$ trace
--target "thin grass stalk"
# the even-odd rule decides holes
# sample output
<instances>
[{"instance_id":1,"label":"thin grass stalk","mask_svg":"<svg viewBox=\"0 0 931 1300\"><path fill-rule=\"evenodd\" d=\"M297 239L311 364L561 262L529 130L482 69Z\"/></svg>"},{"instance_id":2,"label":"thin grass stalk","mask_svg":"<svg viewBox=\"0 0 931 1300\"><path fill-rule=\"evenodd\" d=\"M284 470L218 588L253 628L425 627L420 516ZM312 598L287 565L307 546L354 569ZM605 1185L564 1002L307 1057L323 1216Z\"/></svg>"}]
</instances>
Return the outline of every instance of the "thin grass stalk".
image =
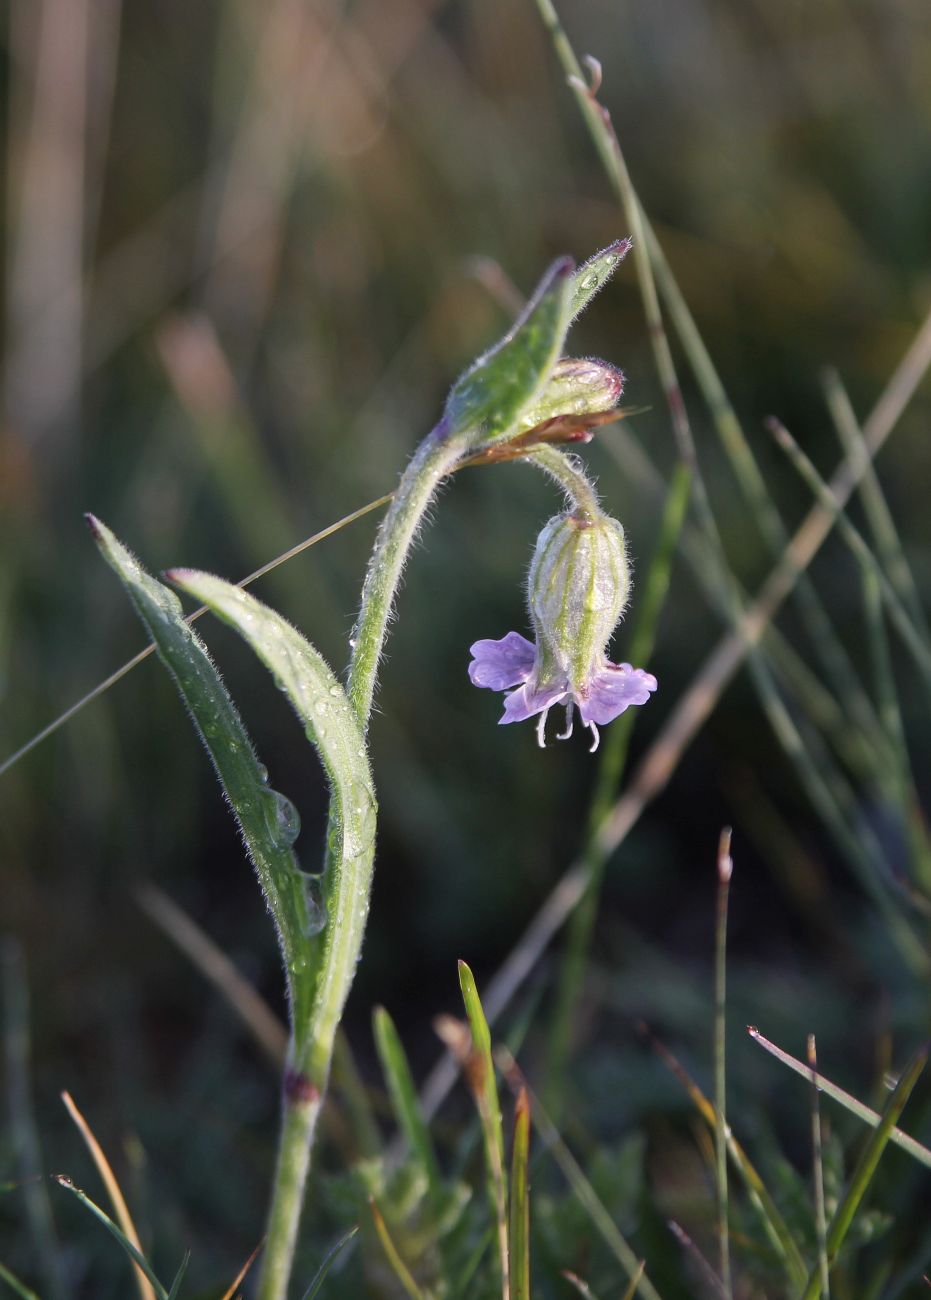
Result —
<instances>
[{"instance_id":1,"label":"thin grass stalk","mask_svg":"<svg viewBox=\"0 0 931 1300\"><path fill-rule=\"evenodd\" d=\"M629 745L637 715L630 709L612 727L604 743L588 818L588 887L572 917L557 988L549 1046L547 1077L547 1107L557 1120L562 1103L571 1045L572 1029L599 906L601 886L607 861L604 855L591 851L593 838L615 799L626 763ZM628 653L633 664L649 663L669 588L672 565L687 510L691 478L690 471L680 462L677 466L666 495L658 540L644 583L642 598Z\"/></svg>"},{"instance_id":2,"label":"thin grass stalk","mask_svg":"<svg viewBox=\"0 0 931 1300\"><path fill-rule=\"evenodd\" d=\"M509 1201L508 1262L508 1282L503 1292L503 1300L531 1300L530 1269L530 1200L528 1176L530 1133L530 1103L526 1089L522 1088L518 1094L515 1108L514 1131Z\"/></svg>"},{"instance_id":3,"label":"thin grass stalk","mask_svg":"<svg viewBox=\"0 0 931 1300\"><path fill-rule=\"evenodd\" d=\"M728 1126L724 1129L729 1157L745 1188L767 1238L785 1268L787 1282L795 1291L803 1285L807 1276L807 1268L797 1245L787 1225L758 1172ZM653 1049L682 1085L710 1130L715 1131L717 1120L716 1108L669 1049L643 1026Z\"/></svg>"},{"instance_id":4,"label":"thin grass stalk","mask_svg":"<svg viewBox=\"0 0 931 1300\"><path fill-rule=\"evenodd\" d=\"M827 1231L823 1176L822 1137L817 1068L817 1056L815 1034L809 1034L807 1042L807 1056L811 1074L811 1117L813 1194L815 1209L815 1221L818 1261L822 1292L825 1300L829 1300L829 1269L827 1251Z\"/></svg>"},{"instance_id":5,"label":"thin grass stalk","mask_svg":"<svg viewBox=\"0 0 931 1300\"><path fill-rule=\"evenodd\" d=\"M926 894L931 894L931 849L912 775L903 720L895 682L884 618L880 587L874 571L861 567L865 614L880 716L894 755L891 768L885 780L885 793L891 804L897 805L905 837L908 841L914 874Z\"/></svg>"},{"instance_id":6,"label":"thin grass stalk","mask_svg":"<svg viewBox=\"0 0 931 1300\"><path fill-rule=\"evenodd\" d=\"M893 585L907 607L916 626L929 640L931 633L918 591L893 517L874 466L869 464L860 485L860 493L878 554ZM863 454L863 434L847 393L837 372L831 368L825 372L823 380L826 402L844 451L849 458Z\"/></svg>"},{"instance_id":7,"label":"thin grass stalk","mask_svg":"<svg viewBox=\"0 0 931 1300\"><path fill-rule=\"evenodd\" d=\"M766 422L776 441L820 504L833 514L841 537L861 564L873 572L891 619L931 689L931 643L923 637L861 533L850 521L844 511L845 502L838 499L835 491L826 483L813 464L786 428L777 419L771 419Z\"/></svg>"},{"instance_id":8,"label":"thin grass stalk","mask_svg":"<svg viewBox=\"0 0 931 1300\"><path fill-rule=\"evenodd\" d=\"M103 1183L120 1227L125 1236L141 1255L142 1246L134 1223L124 1197L108 1160L88 1123L68 1092L63 1091L61 1098L72 1120L78 1129ZM135 1271L137 1288L141 1300L155 1300L155 1293L144 1272L137 1266Z\"/></svg>"},{"instance_id":9,"label":"thin grass stalk","mask_svg":"<svg viewBox=\"0 0 931 1300\"><path fill-rule=\"evenodd\" d=\"M733 1292L731 1276L727 1147L728 1127L726 1115L726 958L728 907L733 864L730 852L731 828L724 828L721 833L717 857L717 890L715 931L714 1048L716 1190L717 1200L717 1227L719 1254L719 1270L724 1296L731 1300Z\"/></svg>"},{"instance_id":10,"label":"thin grass stalk","mask_svg":"<svg viewBox=\"0 0 931 1300\"><path fill-rule=\"evenodd\" d=\"M0 777L23 758L75 717L84 707L96 700L155 652L155 645L151 643L88 692L20 747L0 764ZM244 588L321 541L392 501L395 494L390 493L376 499L305 539L249 574L236 585ZM201 606L185 617L191 625L207 612L207 606Z\"/></svg>"},{"instance_id":11,"label":"thin grass stalk","mask_svg":"<svg viewBox=\"0 0 931 1300\"><path fill-rule=\"evenodd\" d=\"M374 1199L370 1199L370 1207L377 1235L393 1272L410 1300L424 1300L422 1292L406 1264L400 1256L383 1216Z\"/></svg>"},{"instance_id":12,"label":"thin grass stalk","mask_svg":"<svg viewBox=\"0 0 931 1300\"><path fill-rule=\"evenodd\" d=\"M774 557L783 554L789 538L729 399L634 187L610 115L596 98L601 70L594 60L587 60L596 77L592 84L585 83L582 69L551 0L536 0L536 4L584 117L607 176L621 204L635 241L633 249L657 367L671 410L680 454L691 467L698 468L692 436L662 321L654 276L659 280L669 311L740 487ZM814 588L803 575L793 590L816 653L822 658L829 678L838 682L859 725L872 736L879 732L878 719ZM703 528L714 543L716 528L707 495L699 475L696 482L696 503Z\"/></svg>"},{"instance_id":13,"label":"thin grass stalk","mask_svg":"<svg viewBox=\"0 0 931 1300\"><path fill-rule=\"evenodd\" d=\"M883 1116L835 1084L819 1072L814 1079L820 1091L833 1099L862 1121L875 1128L881 1123ZM798 1060L769 1040L754 1026L748 1026L747 1031L752 1040L802 1078L811 1079L811 1067ZM890 1140L927 1168L931 1169L931 1148L925 1146L898 1128L893 1128L890 1134Z\"/></svg>"},{"instance_id":14,"label":"thin grass stalk","mask_svg":"<svg viewBox=\"0 0 931 1300\"><path fill-rule=\"evenodd\" d=\"M797 695L805 712L829 738L835 751L849 769L862 780L875 781L877 772L893 762L894 757L881 731L869 737L852 723L848 712L816 675L807 661L774 625L766 627L762 642L764 651L778 675ZM617 429L604 445L630 478L644 486L658 498L668 490L662 477L645 451L625 430ZM685 525L682 531L682 551L702 592L711 607L727 622L727 605L720 592L713 564L702 536L692 527ZM739 582L736 588L741 602L748 603L750 598Z\"/></svg>"}]
</instances>

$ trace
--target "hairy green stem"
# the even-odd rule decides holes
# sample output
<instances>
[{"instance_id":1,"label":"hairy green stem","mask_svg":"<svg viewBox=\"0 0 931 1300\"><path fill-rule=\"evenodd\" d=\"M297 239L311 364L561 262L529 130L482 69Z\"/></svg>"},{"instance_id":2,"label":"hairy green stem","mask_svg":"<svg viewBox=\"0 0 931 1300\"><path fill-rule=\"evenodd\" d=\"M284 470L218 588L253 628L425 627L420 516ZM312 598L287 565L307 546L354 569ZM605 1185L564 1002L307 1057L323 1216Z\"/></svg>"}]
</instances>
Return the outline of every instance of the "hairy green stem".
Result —
<instances>
[{"instance_id":1,"label":"hairy green stem","mask_svg":"<svg viewBox=\"0 0 931 1300\"><path fill-rule=\"evenodd\" d=\"M574 509L592 518L602 515L597 494L594 487L575 458L554 447L541 446L528 455L527 459L542 469L561 487L571 501Z\"/></svg>"},{"instance_id":2,"label":"hairy green stem","mask_svg":"<svg viewBox=\"0 0 931 1300\"><path fill-rule=\"evenodd\" d=\"M372 706L378 667L395 597L406 560L428 507L440 483L453 469L466 450L469 440L467 432L449 434L442 421L421 444L403 475L390 507L382 522L364 582L361 608L351 641L352 649L347 690L363 729L367 728Z\"/></svg>"},{"instance_id":3,"label":"hairy green stem","mask_svg":"<svg viewBox=\"0 0 931 1300\"><path fill-rule=\"evenodd\" d=\"M270 1210L259 1300L286 1300L316 1125L330 1072L335 1037L355 969L368 910L372 875L370 857L362 855L339 873L329 924L333 938L320 978L309 1025L294 1025L284 1086L282 1127ZM442 421L419 447L404 474L380 528L364 582L361 608L353 635L347 694L364 732L370 716L378 668L393 604L408 555L437 487L460 460L468 444L467 432L450 433ZM341 824L342 811L331 805L328 847ZM329 846L325 858L324 879L331 879L333 866Z\"/></svg>"},{"instance_id":4,"label":"hairy green stem","mask_svg":"<svg viewBox=\"0 0 931 1300\"><path fill-rule=\"evenodd\" d=\"M321 1094L299 1096L289 1084L290 1076L286 1076L283 1119L268 1222L259 1300L283 1300L287 1293L310 1160L311 1148L317 1119L321 1106Z\"/></svg>"}]
</instances>

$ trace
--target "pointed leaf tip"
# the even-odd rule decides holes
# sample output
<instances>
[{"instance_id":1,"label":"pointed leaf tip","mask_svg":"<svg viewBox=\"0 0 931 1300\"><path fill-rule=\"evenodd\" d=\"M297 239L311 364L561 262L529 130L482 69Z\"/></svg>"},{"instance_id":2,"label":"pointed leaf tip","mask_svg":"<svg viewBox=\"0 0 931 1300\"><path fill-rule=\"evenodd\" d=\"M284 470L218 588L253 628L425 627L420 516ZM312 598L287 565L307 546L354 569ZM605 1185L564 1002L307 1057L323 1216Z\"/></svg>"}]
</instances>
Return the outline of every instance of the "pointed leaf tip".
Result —
<instances>
[{"instance_id":1,"label":"pointed leaf tip","mask_svg":"<svg viewBox=\"0 0 931 1300\"><path fill-rule=\"evenodd\" d=\"M84 520L87 527L92 536L95 540L99 540L102 535L101 525L99 520L90 512L84 512Z\"/></svg>"}]
</instances>

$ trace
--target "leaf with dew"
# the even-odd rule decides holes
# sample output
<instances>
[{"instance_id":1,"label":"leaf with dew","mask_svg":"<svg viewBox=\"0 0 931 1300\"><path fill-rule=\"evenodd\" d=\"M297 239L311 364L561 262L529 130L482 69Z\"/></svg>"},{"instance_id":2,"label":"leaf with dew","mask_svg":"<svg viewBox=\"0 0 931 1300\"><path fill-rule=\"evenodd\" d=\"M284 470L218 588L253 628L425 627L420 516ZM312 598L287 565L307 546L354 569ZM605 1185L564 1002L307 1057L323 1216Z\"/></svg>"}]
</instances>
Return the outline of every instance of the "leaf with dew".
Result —
<instances>
[{"instance_id":1,"label":"leaf with dew","mask_svg":"<svg viewBox=\"0 0 931 1300\"><path fill-rule=\"evenodd\" d=\"M526 407L533 402L561 354L572 313L574 263L569 257L555 261L545 274L527 307L506 335L467 369L452 386L445 408L444 423L452 431L474 430L474 446L476 450L508 435L517 423Z\"/></svg>"},{"instance_id":2,"label":"leaf with dew","mask_svg":"<svg viewBox=\"0 0 931 1300\"><path fill-rule=\"evenodd\" d=\"M291 936L299 961L296 982L312 999L313 1037L306 1042L311 1021L294 1017L298 1064L320 1088L325 1082L333 1041L358 958L366 921L375 846L376 802L362 729L345 691L317 650L283 617L238 587L218 577L189 569L173 569L167 576L178 587L191 595L239 632L271 673L294 709L323 764L331 792L331 831L324 877L297 876L303 904L302 931Z\"/></svg>"},{"instance_id":3,"label":"leaf with dew","mask_svg":"<svg viewBox=\"0 0 931 1300\"><path fill-rule=\"evenodd\" d=\"M178 596L148 573L102 522L88 515L88 524L103 555L118 575L179 692L204 743L241 832L278 931L296 1021L305 1019L309 1008L304 981L296 978L307 963L308 900L303 878L282 821L287 819L281 797L267 787L265 769L259 762L242 721L203 643L185 620Z\"/></svg>"}]
</instances>

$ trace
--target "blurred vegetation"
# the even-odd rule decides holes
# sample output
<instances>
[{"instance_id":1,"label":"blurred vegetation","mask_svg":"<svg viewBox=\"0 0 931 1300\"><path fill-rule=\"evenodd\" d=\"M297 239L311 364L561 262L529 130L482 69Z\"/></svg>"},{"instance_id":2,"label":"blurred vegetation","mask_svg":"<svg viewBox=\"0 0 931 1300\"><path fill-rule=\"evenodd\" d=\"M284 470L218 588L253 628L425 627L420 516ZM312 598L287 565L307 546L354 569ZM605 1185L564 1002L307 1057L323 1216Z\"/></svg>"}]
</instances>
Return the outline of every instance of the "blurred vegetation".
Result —
<instances>
[{"instance_id":1,"label":"blurred vegetation","mask_svg":"<svg viewBox=\"0 0 931 1300\"><path fill-rule=\"evenodd\" d=\"M6 134L4 417L0 433L0 683L4 758L142 646L141 629L83 531L84 509L101 516L154 570L184 562L236 578L390 488L462 365L501 333L514 304L557 253L583 258L627 231L531 0L287 0L121 5L118 0L10 0L5 12ZM636 184L789 528L811 499L762 426L776 413L827 476L841 455L821 388L822 367L836 365L863 419L931 306L931 27L923 1L632 0L624 6L576 0L562 14L576 48L602 61L603 91ZM0 778L3 928L25 953L41 1164L91 1188L95 1174L57 1095L69 1089L107 1149L163 1277L191 1247L190 1294L219 1295L260 1238L276 1130L278 1080L224 1002L139 908L137 889L154 881L218 943L279 1011L282 984L272 931L211 773L165 676L151 659ZM645 1019L710 1092L715 843L723 822L734 824L729 1024L729 1118L787 1204L808 1196L808 1092L744 1036L750 1022L801 1057L811 1030L824 1072L872 1104L928 1031L928 987L903 964L880 916L820 820L743 675L728 690L668 785L610 862L576 1032L562 1131L666 1298L701 1293L689 1260L665 1228L672 1217L713 1256L714 1195L690 1100L634 1030ZM375 1001L389 1007L420 1079L438 1051L432 1017L459 1009L455 958L468 957L482 986L579 848L595 768L580 743L537 751L529 728L496 729L497 703L467 682L469 642L525 626L521 583L536 530L555 506L552 489L519 466L464 472L448 489L406 579L371 732L382 815L373 914L346 1027L365 1082L383 1090L368 1018ZM626 526L637 573L647 573L662 502L641 485L623 433L670 475L676 454L630 259L572 336L573 347L621 365L636 415L586 450L607 506ZM301 808L300 856L315 869L325 812L321 777L285 704L233 636L213 622L203 626L276 785ZM370 516L263 579L256 592L283 610L341 671L374 522ZM931 587L931 388L923 385L877 464L925 609ZM927 1176L897 1150L886 1156L871 1203L895 1221L862 1274L884 1279L849 1296L914 1294L928 1265ZM631 742L641 755L725 626L679 562L650 668L662 683ZM557 1270L573 1267L603 1296L623 1293L617 1266L590 1235L559 1177L542 1158L534 1174L540 1295L570 1294ZM753 592L772 566L691 381L683 385L718 525L735 575ZM74 1201L50 1189L68 1296L126 1296L126 1261ZM860 570L840 541L831 538L811 572L868 691L874 690ZM357 1211L358 1189L345 1186L347 1147L332 1138L307 1212L306 1279ZM542 1088L558 953L552 950L504 1019L532 1082ZM929 694L896 644L892 661L918 795L929 805ZM850 824L879 840L894 878L905 878L903 830L875 783L854 777ZM0 1197L0 1260L49 1296L18 1189ZM462 1089L435 1126L444 1162L477 1138ZM862 1130L825 1101L830 1178ZM332 1274L322 1294L359 1295L365 1250ZM0 1143L0 1181L18 1179L16 1121ZM928 1141L928 1088L919 1084L905 1126ZM779 625L808 663L814 658L791 608ZM390 1280L369 1268L370 1294L392 1295Z\"/></svg>"}]
</instances>

